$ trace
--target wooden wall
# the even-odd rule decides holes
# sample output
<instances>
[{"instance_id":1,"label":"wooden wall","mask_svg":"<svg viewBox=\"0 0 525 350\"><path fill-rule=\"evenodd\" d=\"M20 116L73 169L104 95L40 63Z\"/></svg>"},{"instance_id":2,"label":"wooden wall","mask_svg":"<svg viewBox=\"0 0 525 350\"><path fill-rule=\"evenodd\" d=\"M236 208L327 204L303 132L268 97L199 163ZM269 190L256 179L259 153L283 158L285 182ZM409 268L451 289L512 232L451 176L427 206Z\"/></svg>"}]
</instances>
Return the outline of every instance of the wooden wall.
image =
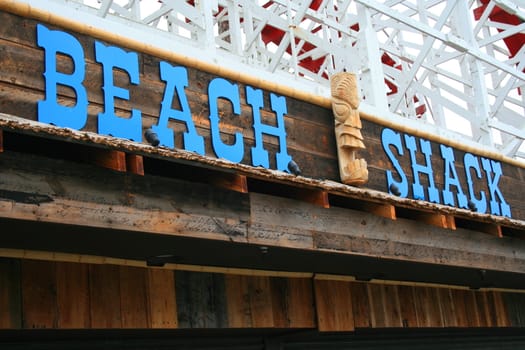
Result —
<instances>
[{"instance_id":1,"label":"wooden wall","mask_svg":"<svg viewBox=\"0 0 525 350\"><path fill-rule=\"evenodd\" d=\"M0 13L0 22L4 24L0 29L0 111L33 120L37 120L37 101L44 99L43 51L36 46L36 21L19 17L6 13ZM287 113L285 120L289 153L299 165L304 176L319 179L339 180L339 176L333 126L332 110L287 97ZM164 85L159 76L159 59L145 54L139 54L140 86L131 85L126 73L115 71L115 84L130 90L130 101L116 99L115 106L119 114L126 116L133 107L142 111L144 129L156 124L164 91ZM208 84L215 76L188 67L189 85L186 92L198 133L205 137L206 154L214 157L210 139L208 98L207 91ZM380 139L383 126L364 120L362 130L367 148L360 153L369 163L370 180L366 187L386 192L387 187L385 170L394 170L381 145ZM89 116L85 130L96 131L98 113L102 112L104 104L102 89L102 68L94 59L94 38L72 33L81 42L86 58L86 79L84 84L88 92L89 106ZM251 164L250 147L254 144L252 127L251 108L245 101L244 85L239 84L242 110L241 116L232 116L230 102L218 101L221 112L221 136L224 142L231 142L236 132L243 131L245 140L243 164ZM525 204L522 199L525 194L525 187L521 185L525 177L524 169L502 163L504 175L499 182L501 190L512 209L513 218L525 220ZM434 175L437 188L443 189L443 162L440 156L439 144L432 142ZM274 155L278 146L276 137L265 137L265 147L270 150L270 167L275 168ZM59 100L65 104L75 104L75 94L71 89L59 87ZM462 161L464 152L457 151L455 155L458 176L466 192L466 183ZM182 149L182 134L185 130L184 123L172 122L170 126L175 130L175 146ZM268 93L265 93L265 108L261 113L264 123L275 124L275 117L269 108ZM399 158L410 181L412 180L408 153L405 148L405 155ZM72 70L70 59L57 57L59 70L68 72ZM485 175L476 184L476 193L483 190L488 194ZM422 184L428 184L427 176L422 176ZM176 98L174 98L174 108L178 108ZM125 48L120 42L117 46Z\"/></svg>"},{"instance_id":2,"label":"wooden wall","mask_svg":"<svg viewBox=\"0 0 525 350\"><path fill-rule=\"evenodd\" d=\"M525 327L525 294L514 293L382 284L363 282L318 279L236 275L213 273L175 271L164 269L28 260L1 258L0 263L0 329L108 329L131 328L149 329L158 328L316 328L322 331L350 331L369 328Z\"/></svg>"}]
</instances>

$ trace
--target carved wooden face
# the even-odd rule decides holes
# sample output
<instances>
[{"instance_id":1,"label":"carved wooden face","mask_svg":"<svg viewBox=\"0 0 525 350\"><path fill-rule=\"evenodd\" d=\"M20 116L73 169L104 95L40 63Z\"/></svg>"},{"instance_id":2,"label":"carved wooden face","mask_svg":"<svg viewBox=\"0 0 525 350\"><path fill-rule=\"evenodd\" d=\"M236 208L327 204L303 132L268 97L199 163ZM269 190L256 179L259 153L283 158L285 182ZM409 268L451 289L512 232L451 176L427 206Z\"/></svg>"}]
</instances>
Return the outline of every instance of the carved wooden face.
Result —
<instances>
[{"instance_id":1,"label":"carved wooden face","mask_svg":"<svg viewBox=\"0 0 525 350\"><path fill-rule=\"evenodd\" d=\"M355 75L351 73L342 72L336 74L332 76L331 81L331 93L332 97L338 100L337 104L345 103L349 105L348 107L353 109L357 109L359 105L359 98L357 86L357 80Z\"/></svg>"}]
</instances>

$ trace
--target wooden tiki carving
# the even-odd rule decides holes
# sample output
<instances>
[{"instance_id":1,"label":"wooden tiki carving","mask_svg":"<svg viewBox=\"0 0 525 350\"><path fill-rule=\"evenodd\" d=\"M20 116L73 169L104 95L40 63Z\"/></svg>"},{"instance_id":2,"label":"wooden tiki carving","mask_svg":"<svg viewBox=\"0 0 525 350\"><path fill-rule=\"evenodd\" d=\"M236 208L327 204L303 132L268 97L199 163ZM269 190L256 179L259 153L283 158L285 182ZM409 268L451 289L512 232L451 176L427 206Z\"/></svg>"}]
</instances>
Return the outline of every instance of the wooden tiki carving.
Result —
<instances>
[{"instance_id":1,"label":"wooden tiki carving","mask_svg":"<svg viewBox=\"0 0 525 350\"><path fill-rule=\"evenodd\" d=\"M332 108L335 119L335 131L339 163L341 181L346 184L359 186L365 184L368 180L368 175L367 162L361 158L356 158L357 150L365 148L361 131L362 126L358 111L359 101L359 97L356 77L353 73L342 72L336 74L331 77L331 86Z\"/></svg>"}]
</instances>

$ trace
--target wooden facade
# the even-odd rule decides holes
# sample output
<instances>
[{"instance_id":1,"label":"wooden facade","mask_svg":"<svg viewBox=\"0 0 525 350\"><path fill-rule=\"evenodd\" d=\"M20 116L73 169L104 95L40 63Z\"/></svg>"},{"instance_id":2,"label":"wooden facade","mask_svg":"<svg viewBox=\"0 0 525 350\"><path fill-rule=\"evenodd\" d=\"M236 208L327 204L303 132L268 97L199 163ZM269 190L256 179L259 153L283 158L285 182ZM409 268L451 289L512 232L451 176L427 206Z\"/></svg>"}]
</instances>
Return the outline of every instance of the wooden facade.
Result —
<instances>
[{"instance_id":1,"label":"wooden facade","mask_svg":"<svg viewBox=\"0 0 525 350\"><path fill-rule=\"evenodd\" d=\"M523 294L498 291L477 291L447 287L436 288L425 286L376 283L316 278L257 276L181 271L153 268L15 259L1 259L0 264L0 277L2 282L0 292L0 325L5 329L109 329L132 328L140 329L245 328L316 329L323 331L353 331L357 329L386 328L459 328L525 327L525 305Z\"/></svg>"},{"instance_id":2,"label":"wooden facade","mask_svg":"<svg viewBox=\"0 0 525 350\"><path fill-rule=\"evenodd\" d=\"M501 162L502 174L498 185L511 209L512 217L498 216L446 205L390 195L385 172L395 170L380 141L383 130L394 127L363 115L363 132L366 148L359 153L368 162L369 183L361 188L340 184L332 112L328 105L286 97L287 111L285 118L288 151L301 169L301 176L277 171L274 156L280 147L277 137L264 136L265 147L271 155L269 168L251 166L250 148L255 144L250 105L246 103L245 84L238 82L241 105L240 116L233 115L230 102L219 100L221 141L231 145L239 131L243 136L245 153L241 162L233 163L216 157L211 142L207 86L217 75L188 66L189 84L185 91L198 133L205 138L205 156L183 150L182 141L186 126L183 122L169 121L176 134L174 150L97 134L97 117L104 107L102 67L94 58L94 41L103 39L47 21L41 15L27 16L0 10L0 132L0 338L3 330L68 329L96 330L121 329L139 330L245 329L311 330L315 332L349 332L391 329L453 329L520 328L525 326L525 239L524 166L490 153L454 146L454 158L461 161L467 153ZM37 23L74 34L86 55L86 88L89 102L87 124L81 131L38 123L37 102L44 98L44 53L36 44ZM114 70L115 84L130 90L130 100L115 99L116 112L125 118L135 107L142 111L142 132L157 123L165 85L159 78L159 62L170 59L139 52L140 85L131 85L125 72ZM445 188L444 160L438 156L445 140L415 133L416 138L430 140L436 188ZM76 96L73 90L59 85L57 100L64 105L75 105ZM269 91L264 91L263 123L274 125L275 115L270 108ZM475 183L474 192L490 194L488 174L481 173ZM67 56L57 55L58 69L67 73L75 69ZM411 184L410 159L406 153L398 158ZM465 167L459 161L456 168L459 183L467 184ZM429 178L421 175L422 186L429 186ZM111 43L132 51L125 43ZM406 135L414 130L396 130Z\"/></svg>"}]
</instances>

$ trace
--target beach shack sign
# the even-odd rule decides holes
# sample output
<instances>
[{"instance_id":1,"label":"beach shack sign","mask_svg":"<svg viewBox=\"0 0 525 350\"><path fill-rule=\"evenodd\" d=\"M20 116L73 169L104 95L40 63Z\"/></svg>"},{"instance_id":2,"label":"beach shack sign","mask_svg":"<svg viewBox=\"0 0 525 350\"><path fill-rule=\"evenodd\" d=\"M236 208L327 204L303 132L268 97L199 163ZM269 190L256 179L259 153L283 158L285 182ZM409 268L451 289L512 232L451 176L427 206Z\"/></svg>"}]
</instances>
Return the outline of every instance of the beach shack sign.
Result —
<instances>
[{"instance_id":1,"label":"beach shack sign","mask_svg":"<svg viewBox=\"0 0 525 350\"><path fill-rule=\"evenodd\" d=\"M83 83L86 77L84 51L82 45L74 36L59 30L51 30L43 25L37 24L37 45L44 50L44 58L45 98L38 102L37 114L40 122L81 130L86 125L88 114L88 96ZM129 91L114 84L114 70L120 70L127 73L131 84L140 85L138 53L128 52L116 46L108 46L96 40L94 46L95 59L102 67L103 81L104 111L98 114L98 133L131 140L142 143L142 117L140 109L132 109L130 118L126 118L116 115L114 103L115 99L130 100ZM192 118L192 114L185 92L188 82L187 68L180 66L174 66L162 60L159 65L161 81L166 82L157 125L151 127L157 135L161 146L174 148L174 132L168 125L170 119L184 122L187 130L183 135L184 149L205 155L204 137L198 134ZM255 143L251 150L251 161L253 166L269 167L269 154L263 143L263 133L278 138L279 150L276 154L276 170L288 171L288 166L292 159L287 150L284 116L287 112L285 97L270 93L271 110L276 114L276 125L262 124L260 111L263 106L263 91L247 85L245 89L246 101L252 108L253 127ZM236 132L234 142L230 145L221 140L219 124L220 120L220 112L218 108L218 99L228 100L231 104L233 113L240 116L241 112L239 89L237 85L219 77L210 81L208 87L209 109L209 118L212 147L217 157L226 159L236 163L241 162L244 156L244 141L242 132ZM57 102L57 88L60 84L73 90L77 96L75 106L65 106ZM74 63L74 70L67 74L58 71L56 61L57 54L67 55ZM174 96L178 96L181 109L175 110L172 106Z\"/></svg>"},{"instance_id":2,"label":"beach shack sign","mask_svg":"<svg viewBox=\"0 0 525 350\"><path fill-rule=\"evenodd\" d=\"M463 175L459 177L453 149L444 145L439 145L443 166L438 169L432 166L430 141L395 131L384 127L380 137L383 150L392 168L383 170L386 181L386 191L397 196L406 197L474 210L483 213L489 210L491 214L511 217L511 209L498 185L503 171L499 162L466 153L462 160ZM84 83L86 76L84 47L74 36L59 30L51 30L41 24L36 24L37 44L44 52L44 72L45 88L44 99L38 102L37 117L40 122L80 130L85 127L88 117L88 94ZM114 81L114 70L126 72L131 85L140 85L139 54L94 41L94 59L102 68L103 111L97 115L97 133L142 142L143 119L141 109L131 109L129 118L115 114L115 99L130 100L129 90L116 85ZM168 124L173 120L184 123L183 149L205 155L205 138L197 132L185 90L188 86L188 69L160 60L159 65L160 80L164 81L164 90L157 123L150 128L157 135L160 146L175 148L174 131ZM275 166L277 170L289 172L294 163L287 149L287 135L284 117L287 113L286 97L269 93L269 108L275 116L274 124L262 123L261 110L264 106L263 90L246 85L243 96L251 110L251 124L253 131L253 145L251 149L251 165L270 168L270 156L263 141L263 134L277 139L278 150L275 154ZM221 140L220 122L222 113L218 103L219 98L228 101L235 117L241 118L241 92L238 85L220 77L215 77L208 82L207 90L211 147L216 156L237 163L242 162L245 155L245 135L241 132L235 132L232 143ZM335 121L341 120L339 124L346 129L338 133L336 124L336 136L347 137L351 134L351 142L339 145L339 156L345 151L352 150L346 157L351 170L359 174L358 184L363 185L367 180L366 160L356 159L354 149L362 148L361 141L365 139L360 135L361 122L353 117L357 104L345 90L341 94L339 103L334 106ZM64 86L74 91L76 100L74 105L65 105L58 102L58 86ZM70 58L74 68L68 73L60 72L57 66L57 55L64 55ZM434 181L434 172L443 172L444 184L439 190ZM399 160L409 158L410 169L400 164ZM428 176L428 185L420 183L420 176ZM486 182L483 186L487 191L479 190L475 183ZM178 98L179 109L172 108L174 98ZM411 185L407 173L411 171L413 180ZM307 168L316 164L305 164ZM373 183L370 188L378 188ZM425 159L423 163L416 159Z\"/></svg>"}]
</instances>

